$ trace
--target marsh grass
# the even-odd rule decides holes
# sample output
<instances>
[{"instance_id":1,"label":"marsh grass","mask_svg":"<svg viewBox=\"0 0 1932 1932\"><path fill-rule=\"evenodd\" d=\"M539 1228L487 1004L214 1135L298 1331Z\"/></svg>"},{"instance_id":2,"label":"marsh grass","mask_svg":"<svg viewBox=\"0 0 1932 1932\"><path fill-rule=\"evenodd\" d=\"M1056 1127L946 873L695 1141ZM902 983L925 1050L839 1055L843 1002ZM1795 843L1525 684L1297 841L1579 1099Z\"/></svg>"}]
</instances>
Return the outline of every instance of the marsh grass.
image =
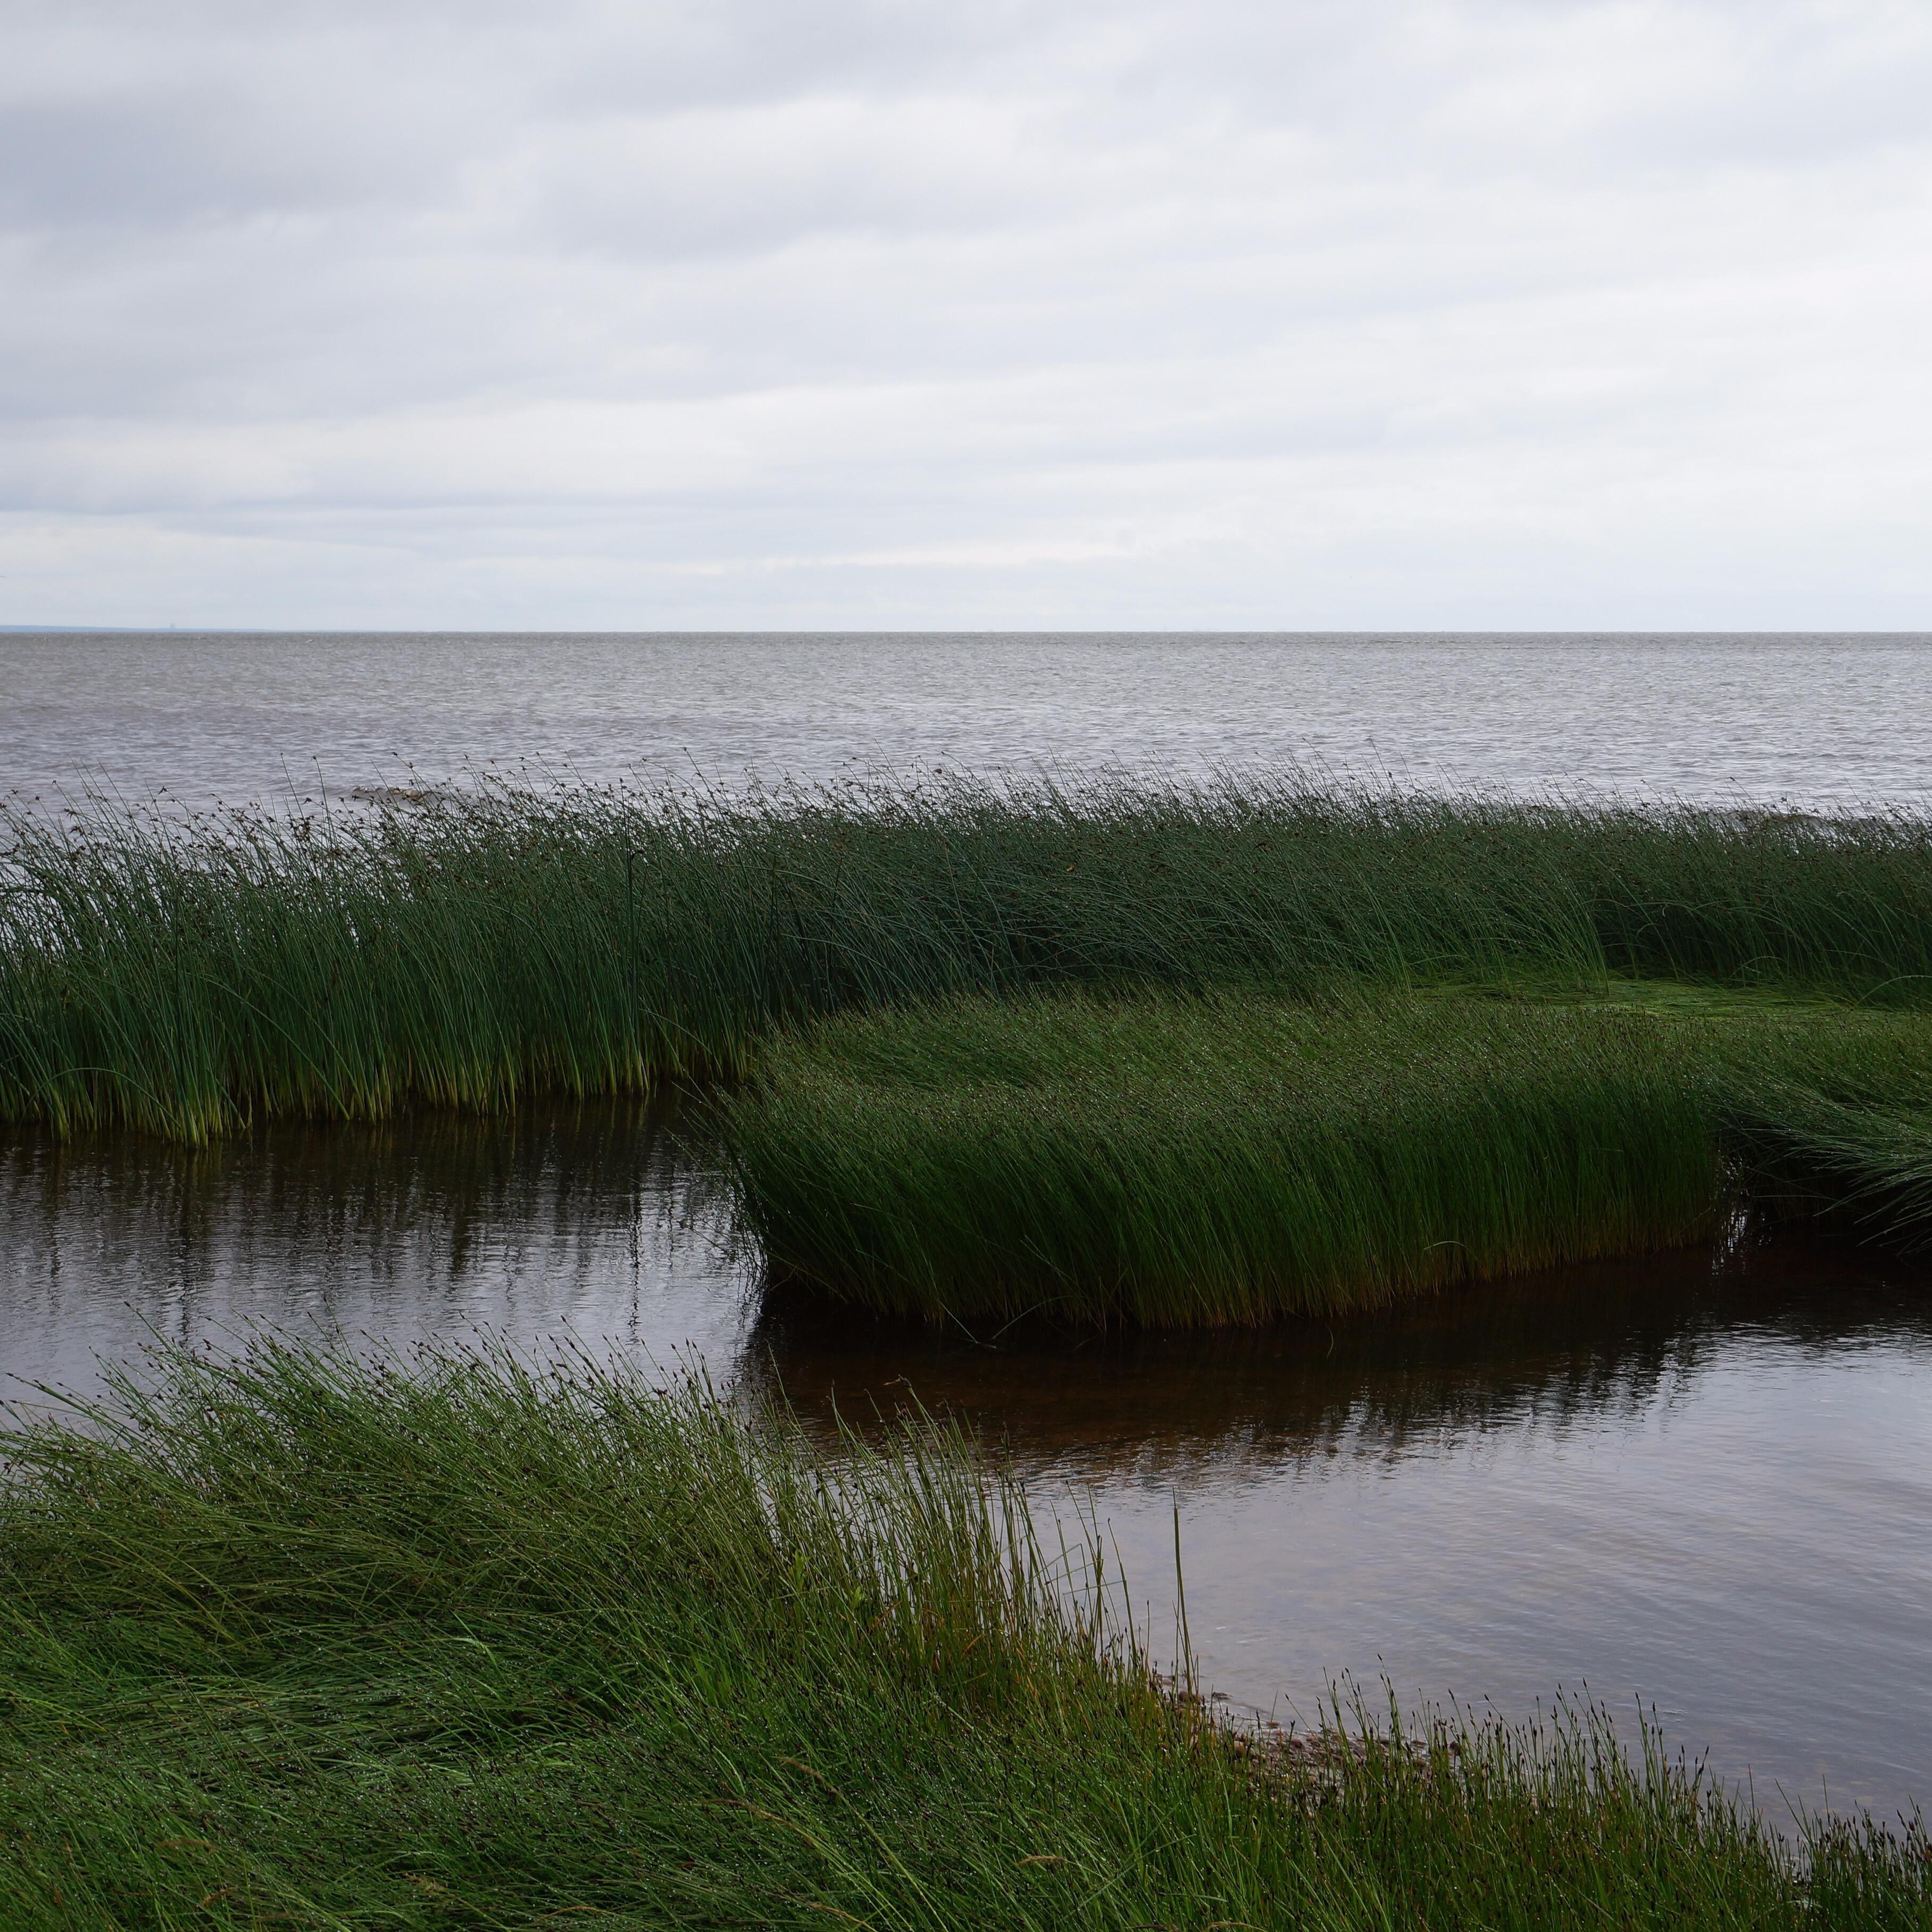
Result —
<instances>
[{"instance_id":1,"label":"marsh grass","mask_svg":"<svg viewBox=\"0 0 1932 1932\"><path fill-rule=\"evenodd\" d=\"M498 1352L437 1352L388 1368L265 1345L220 1361L166 1353L88 1415L13 1435L0 1507L0 1923L78 1928L484 1926L1147 1928L1924 1927L1932 1874L1922 1833L1820 1822L1786 1843L1646 1739L1633 1761L1598 1713L1571 1709L1530 1732L1438 1721L1407 1733L1346 1700L1336 1714L1354 1740L1298 1754L1258 1754L1157 1684L1078 1551L1043 1554L1022 1496L956 1433L916 1419L880 1446L814 1454L783 1416L580 1359L536 1370Z\"/></svg>"},{"instance_id":2,"label":"marsh grass","mask_svg":"<svg viewBox=\"0 0 1932 1932\"><path fill-rule=\"evenodd\" d=\"M60 1131L116 1122L194 1140L274 1114L377 1118L409 1102L496 1108L533 1090L587 1094L742 1072L772 1028L835 1012L1064 986L1195 990L1246 982L1304 994L1346 979L1388 985L1550 980L1571 986L1637 977L1910 1004L1932 992L1932 823L1905 814L1839 819L1628 804L1420 798L1308 783L1292 774L1161 787L1108 778L1005 784L940 778L754 794L481 788L370 806L351 818L227 813L184 820L97 803L60 820L16 810L6 824L0 902L0 1118L46 1120Z\"/></svg>"},{"instance_id":3,"label":"marsh grass","mask_svg":"<svg viewBox=\"0 0 1932 1932\"><path fill-rule=\"evenodd\" d=\"M1250 992L1183 998L1058 994L842 1018L775 1040L753 1078L715 1109L741 1210L776 1270L872 1310L982 1323L1038 1312L1084 1325L1232 1324L1378 1306L1460 1282L1664 1248L1710 1234L1749 1201L1907 1241L1932 1221L1932 1025L1918 1016L1695 1000L1668 987L1652 1002L1348 994L1303 1004Z\"/></svg>"},{"instance_id":4,"label":"marsh grass","mask_svg":"<svg viewBox=\"0 0 1932 1932\"><path fill-rule=\"evenodd\" d=\"M1708 1086L1744 1193L1773 1215L1813 1220L1826 1228L1907 1250L1922 1250L1932 1238L1932 1024L1922 1016L1824 1011L1721 1026L1712 1045Z\"/></svg>"},{"instance_id":5,"label":"marsh grass","mask_svg":"<svg viewBox=\"0 0 1932 1932\"><path fill-rule=\"evenodd\" d=\"M1247 993L1196 1000L964 1001L914 1012L844 1020L773 1046L754 1082L723 1102L718 1116L743 1208L773 1263L867 1306L978 1321L1042 1311L1074 1322L1166 1324L1246 1322L1379 1304L1460 1280L1687 1242L1712 1229L1718 1212L1719 1150L1708 1115L1667 1030L1648 1018L1459 1000L1300 1005Z\"/></svg>"}]
</instances>

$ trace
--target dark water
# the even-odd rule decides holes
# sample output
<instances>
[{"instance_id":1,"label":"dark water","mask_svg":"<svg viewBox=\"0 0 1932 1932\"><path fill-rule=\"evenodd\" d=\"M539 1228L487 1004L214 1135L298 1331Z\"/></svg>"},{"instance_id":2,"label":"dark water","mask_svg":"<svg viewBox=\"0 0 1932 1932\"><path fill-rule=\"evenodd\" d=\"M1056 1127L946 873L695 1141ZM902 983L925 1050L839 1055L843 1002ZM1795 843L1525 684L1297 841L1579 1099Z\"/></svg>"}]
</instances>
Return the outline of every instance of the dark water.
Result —
<instances>
[{"instance_id":1,"label":"dark water","mask_svg":"<svg viewBox=\"0 0 1932 1932\"><path fill-rule=\"evenodd\" d=\"M410 1340L484 1328L537 1349L566 1333L782 1386L811 1418L920 1397L983 1420L1052 1497L1093 1486L1157 1634L1170 1628L1174 1508L1180 1505L1192 1634L1211 1682L1246 1703L1308 1716L1330 1674L1388 1675L1405 1700L1454 1695L1521 1717L1559 1689L1653 1702L1672 1741L1777 1798L1896 1807L1932 1788L1932 1272L1817 1248L1696 1253L1456 1295L1401 1318L1243 1335L1086 1342L907 1333L762 1304L755 1258L731 1252L704 1172L681 1157L662 1117L613 1108L533 1112L510 1124L439 1118L375 1130L291 1128L196 1153L126 1139L59 1148L29 1136L0 1143L0 1371L79 1385L154 1335L190 1341L258 1324ZM0 785L29 796L111 784L130 800L268 800L496 767L593 778L834 776L854 766L1102 765L1148 770L1288 760L1421 784L1604 788L1643 794L1928 806L1932 639L1854 638L198 638L0 635Z\"/></svg>"},{"instance_id":2,"label":"dark water","mask_svg":"<svg viewBox=\"0 0 1932 1932\"><path fill-rule=\"evenodd\" d=\"M1576 787L1767 800L1924 802L1932 781L1932 638L1918 637L922 635L532 637L0 634L0 785L31 794L106 779L136 800L164 788L188 803L269 799L404 778L442 779L470 764L589 776L830 776L854 765L1028 766L1046 760L1193 769L1218 763L1294 760L1424 784Z\"/></svg>"},{"instance_id":3,"label":"dark water","mask_svg":"<svg viewBox=\"0 0 1932 1932\"><path fill-rule=\"evenodd\" d=\"M263 1324L408 1341L486 1330L538 1350L563 1334L672 1361L694 1351L720 1378L782 1389L810 1420L868 1418L909 1397L969 1416L1002 1440L1054 1508L1092 1491L1158 1640L1172 1628L1173 1510L1179 1504L1192 1632L1210 1682L1240 1702L1307 1718L1333 1673L1388 1674L1406 1700L1455 1695L1520 1717L1559 1689L1592 1691L1632 1718L1641 1694L1677 1744L1777 1796L1894 1808L1932 1790L1932 1274L1826 1247L1742 1246L1591 1268L1452 1296L1397 1318L1286 1325L1254 1334L1078 1340L1040 1333L982 1346L967 1336L851 1321L761 1296L755 1256L734 1253L713 1188L662 1114L616 1106L530 1112L503 1123L440 1116L375 1129L287 1127L196 1153L123 1138L61 1147L30 1136L0 1143L0 1359L17 1375L88 1387L97 1354L124 1360L156 1335L190 1342Z\"/></svg>"}]
</instances>

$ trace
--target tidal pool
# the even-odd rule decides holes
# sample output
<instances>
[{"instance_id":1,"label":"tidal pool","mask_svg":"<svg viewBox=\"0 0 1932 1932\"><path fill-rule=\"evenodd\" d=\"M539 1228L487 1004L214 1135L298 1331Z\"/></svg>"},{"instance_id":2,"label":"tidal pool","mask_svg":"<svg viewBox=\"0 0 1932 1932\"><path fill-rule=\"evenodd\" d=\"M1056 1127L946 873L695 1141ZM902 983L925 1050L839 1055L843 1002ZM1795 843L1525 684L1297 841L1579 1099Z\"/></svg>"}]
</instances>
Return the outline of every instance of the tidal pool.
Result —
<instances>
[{"instance_id":1,"label":"tidal pool","mask_svg":"<svg viewBox=\"0 0 1932 1932\"><path fill-rule=\"evenodd\" d=\"M38 1403L34 1383L94 1389L100 1361L136 1359L146 1343L342 1333L366 1348L490 1334L539 1353L559 1340L704 1362L716 1379L779 1388L815 1430L919 1402L967 1417L1009 1453L1048 1507L1090 1496L1158 1649L1172 1631L1177 1508L1192 1636L1208 1684L1283 1721L1314 1717L1330 1678L1388 1678L1405 1704L1450 1699L1520 1719L1561 1691L1604 1700L1634 1736L1639 1696L1670 1740L1782 1815L1786 1802L1900 1810L1932 1788L1932 1268L1817 1244L1753 1242L1556 1274L1448 1296L1403 1314L1232 1334L1077 1338L1037 1330L993 1336L854 1320L763 1292L758 1256L734 1245L713 1179L666 1112L616 1105L532 1109L502 1121L434 1114L376 1127L287 1126L199 1150L120 1136L64 1144L20 1133L0 1143L0 1368L16 1402Z\"/></svg>"}]
</instances>

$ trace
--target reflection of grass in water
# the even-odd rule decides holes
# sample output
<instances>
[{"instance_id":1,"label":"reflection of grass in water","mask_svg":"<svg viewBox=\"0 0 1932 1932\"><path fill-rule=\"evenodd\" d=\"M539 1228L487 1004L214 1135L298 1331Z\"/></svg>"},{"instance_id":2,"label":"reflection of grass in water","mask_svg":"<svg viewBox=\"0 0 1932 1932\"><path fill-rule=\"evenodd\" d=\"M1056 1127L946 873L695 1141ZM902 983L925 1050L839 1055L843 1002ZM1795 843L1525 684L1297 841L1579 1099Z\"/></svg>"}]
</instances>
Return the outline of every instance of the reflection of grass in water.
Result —
<instances>
[{"instance_id":1,"label":"reflection of grass in water","mask_svg":"<svg viewBox=\"0 0 1932 1932\"><path fill-rule=\"evenodd\" d=\"M218 1238L248 1238L257 1230L297 1232L332 1250L352 1240L371 1250L430 1227L460 1243L470 1230L512 1231L521 1225L633 1226L645 1185L668 1190L685 1172L670 1130L677 1116L674 1100L616 1095L580 1101L543 1102L502 1115L425 1109L369 1123L278 1120L212 1143L169 1143L106 1128L57 1138L32 1127L0 1132L0 1234L44 1225L112 1228L112 1245L195 1256Z\"/></svg>"},{"instance_id":2,"label":"reflection of grass in water","mask_svg":"<svg viewBox=\"0 0 1932 1932\"><path fill-rule=\"evenodd\" d=\"M82 1432L48 1427L11 1443L12 1480L0 1495L0 1672L9 1706L0 1742L0 1919L74 1927L595 1924L932 1927L1917 1925L1932 1904L1922 1840L1862 1828L1814 1832L1805 1861L1652 1751L1634 1766L1587 1712L1536 1734L1464 1730L1259 1758L1159 1686L1094 1594L1030 1541L1024 1505L952 1436L919 1428L871 1454L849 1441L823 1460L782 1420L578 1361L536 1374L502 1361L433 1354L402 1372L264 1348L237 1364L171 1357L154 1395L122 1394Z\"/></svg>"},{"instance_id":3,"label":"reflection of grass in water","mask_svg":"<svg viewBox=\"0 0 1932 1932\"><path fill-rule=\"evenodd\" d=\"M1226 1479L1236 1468L1276 1471L1304 1456L1324 1465L1336 1451L1394 1460L1439 1446L1444 1430L1464 1435L1534 1426L1556 1433L1640 1414L1665 1390L1682 1388L1744 1352L1772 1351L1792 1366L1846 1349L1932 1363L1932 1274L1857 1245L1803 1240L1760 1227L1738 1241L1501 1280L1393 1306L1365 1318L1294 1318L1235 1329L1068 1330L1044 1321L1017 1324L989 1346L952 1324L860 1313L815 1296L768 1297L752 1333L742 1371L757 1388L785 1400L824 1438L902 1408L910 1388L934 1409L976 1418L1009 1444L1019 1467L1112 1478L1127 1472L1160 1486Z\"/></svg>"},{"instance_id":4,"label":"reflection of grass in water","mask_svg":"<svg viewBox=\"0 0 1932 1932\"><path fill-rule=\"evenodd\" d=\"M9 820L0 904L0 1118L47 1119L64 1130L120 1121L194 1139L278 1113L378 1117L410 1100L494 1108L527 1093L621 1090L680 1074L742 1071L771 1026L834 1010L1066 984L1190 988L1249 981L1303 994L1343 977L1388 982L1541 979L1601 985L1631 975L1900 1000L1932 986L1932 824L1903 817L1837 820L1684 808L1408 799L1260 776L1192 790L1095 780L1064 787L894 782L734 801L701 794L486 791L387 801L351 822L231 816L170 827L105 809L60 832L31 816Z\"/></svg>"},{"instance_id":5,"label":"reflection of grass in water","mask_svg":"<svg viewBox=\"0 0 1932 1932\"><path fill-rule=\"evenodd\" d=\"M1793 1212L1827 1208L1910 1235L1932 1204L1932 1025L1920 1017L1818 1006L1710 1010L1666 988L1648 1005L1439 996L1298 1004L1250 993L1176 999L976 1000L837 1020L774 1042L752 1082L718 1108L746 1214L776 1264L866 1306L982 1322L1044 1309L1076 1322L1220 1323L1379 1305L1452 1283L1682 1244L1712 1229L1742 1190Z\"/></svg>"}]
</instances>

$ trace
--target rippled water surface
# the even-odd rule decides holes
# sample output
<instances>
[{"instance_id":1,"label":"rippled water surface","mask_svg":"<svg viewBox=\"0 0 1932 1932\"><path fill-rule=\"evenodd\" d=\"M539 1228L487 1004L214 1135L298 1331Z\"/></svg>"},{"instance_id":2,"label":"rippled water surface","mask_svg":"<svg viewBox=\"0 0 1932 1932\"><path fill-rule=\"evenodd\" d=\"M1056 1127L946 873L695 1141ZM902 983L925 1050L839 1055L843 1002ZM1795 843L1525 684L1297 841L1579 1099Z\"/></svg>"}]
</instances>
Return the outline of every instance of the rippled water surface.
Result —
<instances>
[{"instance_id":1,"label":"rippled water surface","mask_svg":"<svg viewBox=\"0 0 1932 1932\"><path fill-rule=\"evenodd\" d=\"M538 1350L562 1334L673 1361L696 1353L718 1377L780 1389L818 1426L920 1399L973 1418L1011 1448L1044 1498L1094 1493L1157 1639L1172 1628L1174 1509L1179 1508L1192 1632L1210 1682L1242 1702L1306 1719L1332 1673L1388 1674L1406 1700L1455 1695L1521 1716L1559 1689L1590 1690L1630 1713L1641 1693L1678 1744L1775 1796L1894 1807L1932 1790L1932 1276L1834 1248L1780 1246L1603 1266L1456 1295L1400 1317L1222 1335L1076 1340L1041 1332L985 1346L968 1336L848 1321L762 1297L755 1256L734 1252L712 1182L664 1114L618 1106L529 1112L508 1122L441 1116L374 1129L286 1127L199 1152L134 1141L0 1142L0 1360L16 1376L90 1387L97 1355L125 1360L155 1336L190 1342L266 1325L408 1342L488 1330Z\"/></svg>"},{"instance_id":2,"label":"rippled water surface","mask_svg":"<svg viewBox=\"0 0 1932 1932\"><path fill-rule=\"evenodd\" d=\"M400 778L407 764L430 782L471 765L539 761L557 774L831 776L852 765L1092 764L1180 766L1289 759L1434 785L1580 786L1719 798L1923 801L1932 779L1932 640L1923 637L922 635L535 637L193 636L169 634L0 635L0 783L31 793L106 778L137 799L163 788L188 802L257 800Z\"/></svg>"}]
</instances>

